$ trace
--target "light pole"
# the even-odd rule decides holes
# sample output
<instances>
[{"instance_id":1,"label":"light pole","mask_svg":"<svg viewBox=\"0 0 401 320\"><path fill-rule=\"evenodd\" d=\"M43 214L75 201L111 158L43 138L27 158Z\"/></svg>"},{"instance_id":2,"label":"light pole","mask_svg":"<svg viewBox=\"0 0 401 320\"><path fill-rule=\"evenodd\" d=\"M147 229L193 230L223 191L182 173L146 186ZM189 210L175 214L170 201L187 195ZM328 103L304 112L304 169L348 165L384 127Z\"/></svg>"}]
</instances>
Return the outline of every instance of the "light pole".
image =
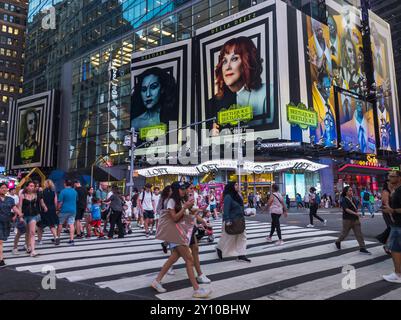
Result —
<instances>
[{"instance_id":1,"label":"light pole","mask_svg":"<svg viewBox=\"0 0 401 320\"><path fill-rule=\"evenodd\" d=\"M135 142L136 144L135 133L135 129L136 128L132 127L130 133L130 144L131 150L130 148L131 153L130 160L130 171L129 186L129 190L130 198L132 197L133 187L133 182L134 164L134 151L136 147Z\"/></svg>"}]
</instances>

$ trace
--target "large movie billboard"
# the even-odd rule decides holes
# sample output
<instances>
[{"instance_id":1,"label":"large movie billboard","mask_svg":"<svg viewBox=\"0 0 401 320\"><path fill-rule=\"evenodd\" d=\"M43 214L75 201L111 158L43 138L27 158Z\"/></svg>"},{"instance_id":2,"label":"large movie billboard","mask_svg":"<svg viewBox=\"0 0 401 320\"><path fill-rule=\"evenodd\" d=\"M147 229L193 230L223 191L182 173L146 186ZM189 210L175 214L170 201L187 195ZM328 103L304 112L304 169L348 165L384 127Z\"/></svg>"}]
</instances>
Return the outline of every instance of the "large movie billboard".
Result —
<instances>
[{"instance_id":1,"label":"large movie billboard","mask_svg":"<svg viewBox=\"0 0 401 320\"><path fill-rule=\"evenodd\" d=\"M342 144L344 151L353 151L368 154L372 154L376 153L376 135L374 123L374 118L373 105L354 93L340 89L337 92L338 110Z\"/></svg>"},{"instance_id":2,"label":"large movie billboard","mask_svg":"<svg viewBox=\"0 0 401 320\"><path fill-rule=\"evenodd\" d=\"M399 144L399 110L396 83L395 71L390 26L383 20L372 12L369 13L371 36L371 42L373 59L374 77L377 89L377 113L379 129L380 145L380 150L397 151Z\"/></svg>"},{"instance_id":3,"label":"large movie billboard","mask_svg":"<svg viewBox=\"0 0 401 320\"><path fill-rule=\"evenodd\" d=\"M252 129L258 137L266 139L279 137L278 91L277 77L278 71L276 41L276 24L275 1L269 1L197 30L196 39L199 50L199 83L198 90L200 101L200 117L202 121L216 117L216 122L203 123L203 128L211 130L208 136L203 136L203 141L206 145L210 136L222 136L224 132L230 133L240 119L242 129Z\"/></svg>"},{"instance_id":4,"label":"large movie billboard","mask_svg":"<svg viewBox=\"0 0 401 320\"><path fill-rule=\"evenodd\" d=\"M37 167L52 167L54 164L54 145L56 141L57 134L54 124L54 118L58 108L58 103L55 91L50 91L27 97L11 102L10 109L8 133L7 156L6 162L8 169L21 169Z\"/></svg>"},{"instance_id":5,"label":"large movie billboard","mask_svg":"<svg viewBox=\"0 0 401 320\"><path fill-rule=\"evenodd\" d=\"M132 88L131 99L131 127L134 127L136 131L139 131L139 142L151 139L156 135L164 137L169 130L174 129L170 125L170 121L176 122L176 127L181 128L190 122L190 112L192 104L192 98L193 82L191 78L192 74L191 44L191 40L187 40L149 50L142 52L135 52L132 57L131 68L131 84ZM179 130L178 141L180 141L183 133ZM140 150L136 153L140 155Z\"/></svg>"}]
</instances>

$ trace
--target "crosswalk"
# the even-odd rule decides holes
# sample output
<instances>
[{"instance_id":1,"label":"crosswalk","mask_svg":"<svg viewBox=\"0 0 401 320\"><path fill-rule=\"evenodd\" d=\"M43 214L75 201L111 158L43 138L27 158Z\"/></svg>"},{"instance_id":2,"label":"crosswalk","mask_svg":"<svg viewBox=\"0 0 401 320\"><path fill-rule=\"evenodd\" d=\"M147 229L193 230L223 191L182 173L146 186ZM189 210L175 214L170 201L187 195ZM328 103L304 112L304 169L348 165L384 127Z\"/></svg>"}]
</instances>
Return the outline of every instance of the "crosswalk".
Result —
<instances>
[{"instance_id":1,"label":"crosswalk","mask_svg":"<svg viewBox=\"0 0 401 320\"><path fill-rule=\"evenodd\" d=\"M202 270L213 282L209 285L202 285L213 289L210 299L241 300L255 299L260 300L330 299L401 299L401 286L385 282L380 276L392 272L393 266L390 258L384 253L380 244L367 241L367 245L372 254L368 256L360 254L355 239L342 242L342 250L338 252L333 243L339 232L328 230L310 229L296 226L282 225L282 232L285 244L281 246L266 242L265 238L270 227L270 223L255 221L247 221L247 255L252 260L251 264L238 262L233 258L218 260L215 251L215 246L221 235L221 221L214 221L215 242L200 241L200 257ZM162 252L159 240L145 238L144 231L138 228L131 234L122 239L107 240L91 239L76 240L76 246L67 246L67 238L56 248L50 241L50 234L45 234L43 243L37 250L40 256L32 258L22 253L18 257L11 254L13 245L11 239L4 244L7 265L21 272L29 272L39 274L50 265L55 269L57 278L92 285L122 293L154 299L169 300L183 300L192 299L192 288L187 277L184 261L180 259L174 267L176 274L166 276L163 280L163 286L167 289L166 293L158 294L149 286L168 257ZM355 268L356 288L343 288L344 278L348 275L342 272L345 265Z\"/></svg>"}]
</instances>

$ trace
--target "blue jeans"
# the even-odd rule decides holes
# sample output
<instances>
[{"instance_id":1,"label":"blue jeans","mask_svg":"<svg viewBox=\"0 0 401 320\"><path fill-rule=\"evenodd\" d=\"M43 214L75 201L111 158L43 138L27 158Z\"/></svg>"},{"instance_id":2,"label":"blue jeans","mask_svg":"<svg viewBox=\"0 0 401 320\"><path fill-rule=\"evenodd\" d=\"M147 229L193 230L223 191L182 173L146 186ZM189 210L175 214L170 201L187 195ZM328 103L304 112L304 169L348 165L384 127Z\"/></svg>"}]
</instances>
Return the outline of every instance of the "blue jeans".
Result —
<instances>
[{"instance_id":1,"label":"blue jeans","mask_svg":"<svg viewBox=\"0 0 401 320\"><path fill-rule=\"evenodd\" d=\"M391 230L388 242L388 249L392 251L393 252L401 253L401 227L397 227L391 226Z\"/></svg>"},{"instance_id":2,"label":"blue jeans","mask_svg":"<svg viewBox=\"0 0 401 320\"><path fill-rule=\"evenodd\" d=\"M369 213L372 215L373 215L373 207L371 203L369 202L364 202L363 201L361 210L362 212L363 217L365 214L365 208L368 208Z\"/></svg>"}]
</instances>

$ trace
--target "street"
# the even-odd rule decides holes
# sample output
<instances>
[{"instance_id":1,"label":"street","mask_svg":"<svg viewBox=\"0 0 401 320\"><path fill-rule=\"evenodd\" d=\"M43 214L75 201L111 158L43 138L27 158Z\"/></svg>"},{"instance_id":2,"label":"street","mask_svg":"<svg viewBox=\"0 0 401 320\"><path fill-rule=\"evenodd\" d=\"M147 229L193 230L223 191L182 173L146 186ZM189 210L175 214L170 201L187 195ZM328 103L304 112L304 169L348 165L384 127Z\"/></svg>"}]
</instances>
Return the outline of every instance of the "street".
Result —
<instances>
[{"instance_id":1,"label":"street","mask_svg":"<svg viewBox=\"0 0 401 320\"><path fill-rule=\"evenodd\" d=\"M266 213L261 213L247 220L247 237L248 257L253 261L249 264L236 262L232 257L218 261L214 247L220 236L221 220L214 222L215 243L208 243L203 239L200 244L200 257L202 270L213 282L209 285L213 292L210 299L240 300L325 299L401 299L401 286L383 281L381 275L393 272L393 263L373 237L384 230L384 223L380 214L373 218L362 218L362 225L368 250L372 252L371 256L359 254L358 246L352 235L342 243L342 250L338 251L333 244L341 227L341 214L333 210L329 211L319 213L328 221L326 228L316 222L313 229L305 227L308 222L307 212L291 212L287 219L282 219L282 226L284 245L278 246L266 242L266 235L270 225L270 219ZM50 240L49 233L46 233L43 245L38 247L39 257L31 258L21 251L19 256L11 256L12 238L5 245L5 255L7 268L1 270L2 278L2 285L0 289L0 299L128 299L137 300L142 299L183 300L192 299L192 288L187 277L183 260L179 260L174 267L176 275L166 275L163 284L167 292L159 295L149 286L168 256L161 251L160 241L153 238L146 240L143 230L135 227L132 234L123 239L106 240L90 239L77 240L74 247L67 246L65 238L59 247L55 247ZM56 270L56 290L42 290L42 280L47 274L41 272L45 266L51 266ZM343 267L348 265L355 268L356 289L343 288L342 284L345 276L342 272Z\"/></svg>"}]
</instances>

